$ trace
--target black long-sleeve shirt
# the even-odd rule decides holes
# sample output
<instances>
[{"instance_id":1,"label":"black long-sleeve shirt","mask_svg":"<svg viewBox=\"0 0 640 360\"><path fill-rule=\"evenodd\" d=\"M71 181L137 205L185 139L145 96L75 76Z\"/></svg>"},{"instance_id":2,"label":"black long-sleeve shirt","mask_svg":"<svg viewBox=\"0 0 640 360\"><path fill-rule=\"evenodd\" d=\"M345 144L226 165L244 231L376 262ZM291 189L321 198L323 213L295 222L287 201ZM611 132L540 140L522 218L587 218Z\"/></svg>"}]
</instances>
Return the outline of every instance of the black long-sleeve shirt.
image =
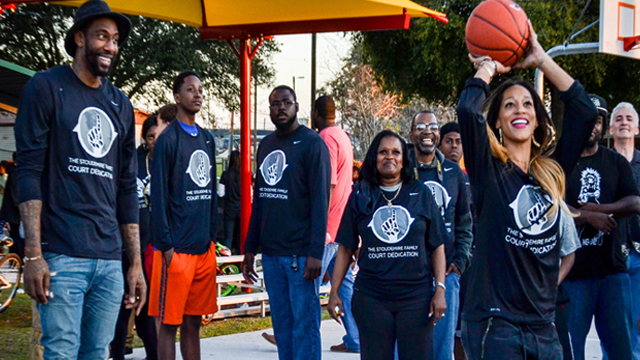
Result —
<instances>
[{"instance_id":1,"label":"black long-sleeve shirt","mask_svg":"<svg viewBox=\"0 0 640 360\"><path fill-rule=\"evenodd\" d=\"M447 265L454 263L462 273L468 268L470 261L470 252L473 241L473 220L471 215L467 182L465 174L457 164L445 158L437 148L434 160L431 165L420 164L415 157L415 147L411 147L409 152L414 172L414 178L424 183L430 190L441 213L447 232L444 242Z\"/></svg>"},{"instance_id":2,"label":"black long-sleeve shirt","mask_svg":"<svg viewBox=\"0 0 640 360\"><path fill-rule=\"evenodd\" d=\"M216 181L215 142L211 134L199 127L196 137L188 134L175 119L163 132L155 144L151 169L151 215L154 235L151 240L154 247L164 252L174 247L174 252L192 254L203 254L209 249L211 242L215 242L217 229L217 197L215 193Z\"/></svg>"},{"instance_id":3,"label":"black long-sleeve shirt","mask_svg":"<svg viewBox=\"0 0 640 360\"><path fill-rule=\"evenodd\" d=\"M245 252L254 253L261 247L264 254L272 256L310 256L322 260L327 229L331 167L329 151L319 134L301 125L295 132L280 137L273 133L263 139L258 150L258 160L259 168L256 178L252 211L248 233L245 245Z\"/></svg>"},{"instance_id":4,"label":"black long-sleeve shirt","mask_svg":"<svg viewBox=\"0 0 640 360\"><path fill-rule=\"evenodd\" d=\"M138 224L138 217L136 189L135 126L132 106L128 98L104 77L99 88L89 87L80 80L69 66L60 66L36 74L26 85L22 93L15 129L18 170L18 193L19 203L31 200L42 200L41 242L43 250L78 257L113 259L121 259L122 242L118 224Z\"/></svg>"},{"instance_id":5,"label":"black long-sleeve shirt","mask_svg":"<svg viewBox=\"0 0 640 360\"><path fill-rule=\"evenodd\" d=\"M469 284L462 317L468 321L481 321L490 317L500 317L514 323L527 324L548 324L554 319L560 256L559 213L547 214L553 202L535 180L511 162L505 164L492 156L487 131L487 127L481 108L489 89L488 85L480 79L469 79L457 109L460 125L466 165L471 184L478 221L475 237L474 263L469 272ZM561 97L565 104L563 133L554 156L566 173L570 173L580 156L597 118L597 112L580 83L576 81Z\"/></svg>"}]
</instances>

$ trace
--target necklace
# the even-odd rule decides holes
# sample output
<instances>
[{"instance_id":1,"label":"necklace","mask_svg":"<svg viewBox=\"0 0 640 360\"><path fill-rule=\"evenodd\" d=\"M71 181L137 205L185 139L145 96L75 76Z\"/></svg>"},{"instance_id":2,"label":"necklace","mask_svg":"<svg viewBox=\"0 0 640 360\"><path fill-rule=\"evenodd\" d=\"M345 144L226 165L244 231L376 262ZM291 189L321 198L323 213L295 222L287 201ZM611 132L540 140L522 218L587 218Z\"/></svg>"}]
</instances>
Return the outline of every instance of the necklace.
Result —
<instances>
[{"instance_id":1,"label":"necklace","mask_svg":"<svg viewBox=\"0 0 640 360\"><path fill-rule=\"evenodd\" d=\"M392 207L392 201L396 199L398 196L402 187L402 181L396 192L396 194L392 197L394 198L389 199L385 196L384 192L381 188L381 194L384 199L385 200L387 201L387 205L390 207Z\"/></svg>"}]
</instances>

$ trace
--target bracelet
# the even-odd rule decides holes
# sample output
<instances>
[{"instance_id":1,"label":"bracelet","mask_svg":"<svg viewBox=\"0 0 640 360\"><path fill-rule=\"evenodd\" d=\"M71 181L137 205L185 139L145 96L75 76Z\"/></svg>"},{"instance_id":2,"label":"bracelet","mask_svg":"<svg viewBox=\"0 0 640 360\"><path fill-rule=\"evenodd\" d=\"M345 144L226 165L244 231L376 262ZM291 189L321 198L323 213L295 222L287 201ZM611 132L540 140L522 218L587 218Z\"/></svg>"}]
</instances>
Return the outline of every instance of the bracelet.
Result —
<instances>
[{"instance_id":1,"label":"bracelet","mask_svg":"<svg viewBox=\"0 0 640 360\"><path fill-rule=\"evenodd\" d=\"M42 255L38 255L40 256L30 257L25 256L23 259L23 263L25 263L26 264L27 262L32 261L38 260L42 258Z\"/></svg>"},{"instance_id":2,"label":"bracelet","mask_svg":"<svg viewBox=\"0 0 640 360\"><path fill-rule=\"evenodd\" d=\"M444 283L440 282L436 282L436 287L440 287L444 290L446 291L446 287Z\"/></svg>"},{"instance_id":3,"label":"bracelet","mask_svg":"<svg viewBox=\"0 0 640 360\"><path fill-rule=\"evenodd\" d=\"M494 61L486 59L480 63L478 69L485 69L488 73L491 81L492 77L493 78L497 71L497 66ZM483 65L488 65L488 67Z\"/></svg>"}]
</instances>

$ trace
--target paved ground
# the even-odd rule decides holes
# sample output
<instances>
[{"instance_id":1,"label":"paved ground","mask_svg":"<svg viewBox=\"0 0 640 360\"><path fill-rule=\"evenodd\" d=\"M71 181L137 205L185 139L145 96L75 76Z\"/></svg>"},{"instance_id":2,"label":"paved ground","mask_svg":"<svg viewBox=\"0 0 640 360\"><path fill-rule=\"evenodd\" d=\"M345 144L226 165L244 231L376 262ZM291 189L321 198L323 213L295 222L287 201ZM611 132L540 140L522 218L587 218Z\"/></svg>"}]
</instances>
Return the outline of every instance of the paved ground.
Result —
<instances>
[{"instance_id":1,"label":"paved ground","mask_svg":"<svg viewBox=\"0 0 640 360\"><path fill-rule=\"evenodd\" d=\"M202 354L202 360L212 359L255 360L277 360L277 354L276 347L265 341L261 336L262 332L266 331L272 334L272 330L266 330L253 332L207 338L201 340ZM341 343L344 330L341 325L332 320L327 320L322 322L322 334L323 352L322 356L324 360L356 360L360 357L356 354L333 353L329 350L330 346ZM592 329L587 344L587 355L586 359L602 359L598 338L592 325ZM144 358L144 349L135 349L133 355L126 358L131 359L140 360ZM177 350L177 359L182 360L179 354L179 347Z\"/></svg>"}]
</instances>

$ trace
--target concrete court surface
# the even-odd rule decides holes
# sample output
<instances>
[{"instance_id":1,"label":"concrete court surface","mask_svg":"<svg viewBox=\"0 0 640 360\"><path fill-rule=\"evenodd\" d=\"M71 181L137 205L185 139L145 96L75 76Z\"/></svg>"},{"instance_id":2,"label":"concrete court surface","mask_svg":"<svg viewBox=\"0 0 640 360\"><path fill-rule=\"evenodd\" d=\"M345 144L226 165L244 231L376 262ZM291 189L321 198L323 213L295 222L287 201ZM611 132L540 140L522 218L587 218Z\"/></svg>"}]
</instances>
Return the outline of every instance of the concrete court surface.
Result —
<instances>
[{"instance_id":1,"label":"concrete court surface","mask_svg":"<svg viewBox=\"0 0 640 360\"><path fill-rule=\"evenodd\" d=\"M201 339L202 360L212 359L237 360L278 360L276 347L265 341L261 336L262 332L273 333L272 329ZM329 350L330 346L342 343L344 328L333 320L324 320L321 327L322 337L322 359L327 360L356 360L360 358L359 354L343 353L334 353ZM586 349L586 359L590 360L602 358L599 341L593 325L588 337ZM134 349L133 355L129 355L126 359L143 360L145 352L143 348ZM177 343L176 355L178 360L183 360Z\"/></svg>"}]
</instances>

